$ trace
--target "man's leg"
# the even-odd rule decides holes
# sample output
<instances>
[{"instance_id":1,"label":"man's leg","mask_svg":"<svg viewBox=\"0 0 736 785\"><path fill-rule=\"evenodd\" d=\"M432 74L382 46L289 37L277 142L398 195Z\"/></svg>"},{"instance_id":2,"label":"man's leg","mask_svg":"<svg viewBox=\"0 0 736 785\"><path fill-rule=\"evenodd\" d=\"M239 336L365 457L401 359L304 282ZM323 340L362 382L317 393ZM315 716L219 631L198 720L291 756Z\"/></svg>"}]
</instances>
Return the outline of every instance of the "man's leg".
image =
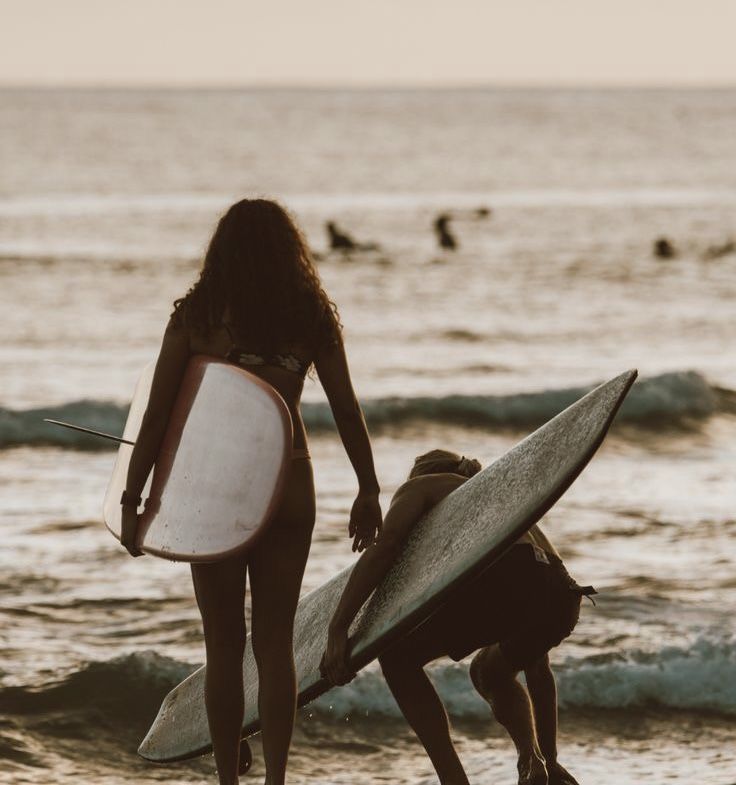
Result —
<instances>
[{"instance_id":1,"label":"man's leg","mask_svg":"<svg viewBox=\"0 0 736 785\"><path fill-rule=\"evenodd\" d=\"M525 670L525 674L528 691L532 702L539 746L548 766L557 760L557 693L555 680L549 664L549 658L546 653L538 662Z\"/></svg>"},{"instance_id":2,"label":"man's leg","mask_svg":"<svg viewBox=\"0 0 736 785\"><path fill-rule=\"evenodd\" d=\"M547 764L550 785L577 785L576 781L557 761L557 693L555 679L549 663L549 658L546 653L542 658L533 665L525 670L526 681L534 712L539 746Z\"/></svg>"},{"instance_id":3,"label":"man's leg","mask_svg":"<svg viewBox=\"0 0 736 785\"><path fill-rule=\"evenodd\" d=\"M430 651L431 646L421 646L423 635L411 637L379 658L386 681L405 718L419 739L431 760L442 785L468 785L468 780L451 739L448 718L444 707L435 689L423 668L426 663L440 656L445 652Z\"/></svg>"},{"instance_id":4,"label":"man's leg","mask_svg":"<svg viewBox=\"0 0 736 785\"><path fill-rule=\"evenodd\" d=\"M490 705L496 719L508 732L517 749L518 757L519 785L547 785L548 779L545 763L537 738L532 706L527 690L516 679L518 670L509 664L499 645L495 644L479 651L471 662L470 671L471 680L479 693Z\"/></svg>"}]
</instances>

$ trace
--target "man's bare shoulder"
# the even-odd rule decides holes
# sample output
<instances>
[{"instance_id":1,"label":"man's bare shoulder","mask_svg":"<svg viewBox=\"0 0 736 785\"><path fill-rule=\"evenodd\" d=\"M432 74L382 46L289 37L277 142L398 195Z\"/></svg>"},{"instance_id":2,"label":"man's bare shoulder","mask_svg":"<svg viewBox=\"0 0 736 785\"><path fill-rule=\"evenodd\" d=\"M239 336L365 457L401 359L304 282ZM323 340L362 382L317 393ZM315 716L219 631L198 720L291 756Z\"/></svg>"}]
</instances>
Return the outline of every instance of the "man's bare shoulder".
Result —
<instances>
[{"instance_id":1,"label":"man's bare shoulder","mask_svg":"<svg viewBox=\"0 0 736 785\"><path fill-rule=\"evenodd\" d=\"M439 473L423 475L409 479L399 487L394 495L392 502L401 499L419 497L430 503L435 504L448 495L462 484L467 481L466 477L452 473Z\"/></svg>"}]
</instances>

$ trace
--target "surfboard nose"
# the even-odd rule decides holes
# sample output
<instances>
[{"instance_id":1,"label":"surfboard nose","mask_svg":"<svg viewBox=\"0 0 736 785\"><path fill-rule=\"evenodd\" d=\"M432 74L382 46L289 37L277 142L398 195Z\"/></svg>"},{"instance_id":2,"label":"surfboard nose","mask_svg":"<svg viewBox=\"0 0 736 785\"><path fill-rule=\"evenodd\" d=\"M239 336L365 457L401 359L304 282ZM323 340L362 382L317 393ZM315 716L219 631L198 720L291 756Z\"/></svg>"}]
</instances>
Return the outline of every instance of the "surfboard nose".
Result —
<instances>
[{"instance_id":1,"label":"surfboard nose","mask_svg":"<svg viewBox=\"0 0 736 785\"><path fill-rule=\"evenodd\" d=\"M600 395L605 391L612 402L618 399L618 403L613 403L611 417L611 422L623 403L625 398L638 376L638 369L629 369L618 376L600 385L588 394L591 396L595 394Z\"/></svg>"},{"instance_id":2,"label":"surfboard nose","mask_svg":"<svg viewBox=\"0 0 736 785\"><path fill-rule=\"evenodd\" d=\"M591 393L601 390L605 388L609 388L612 396L621 396L623 398L638 377L638 369L630 369L608 381L603 383L593 390Z\"/></svg>"}]
</instances>

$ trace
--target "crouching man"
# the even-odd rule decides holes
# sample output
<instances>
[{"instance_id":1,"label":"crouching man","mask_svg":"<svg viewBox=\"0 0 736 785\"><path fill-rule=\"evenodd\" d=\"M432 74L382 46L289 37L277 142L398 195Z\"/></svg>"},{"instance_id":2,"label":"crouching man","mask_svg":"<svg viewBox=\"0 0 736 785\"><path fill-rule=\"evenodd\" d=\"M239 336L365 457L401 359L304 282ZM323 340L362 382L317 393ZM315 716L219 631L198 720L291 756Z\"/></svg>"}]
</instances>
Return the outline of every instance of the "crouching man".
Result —
<instances>
[{"instance_id":1,"label":"crouching man","mask_svg":"<svg viewBox=\"0 0 736 785\"><path fill-rule=\"evenodd\" d=\"M570 635L578 620L581 596L596 593L592 587L580 587L568 574L558 554L543 532L536 525L481 575L459 591L430 618L378 658L386 681L402 712L430 757L442 785L467 785L468 780L452 742L447 713L423 666L445 655L457 661L476 651L468 672L476 691L488 702L498 722L507 730L518 751L519 785L577 785L576 781L557 761L557 701L555 680L549 664L548 651ZM480 463L444 450L434 450L417 458L408 480L395 493L378 541L364 552L353 571L330 624L328 642L322 665L323 674L334 684L343 684L354 678L348 666L350 624L397 557L411 529L426 512L481 469ZM520 671L525 671L526 688L516 679Z\"/></svg>"}]
</instances>

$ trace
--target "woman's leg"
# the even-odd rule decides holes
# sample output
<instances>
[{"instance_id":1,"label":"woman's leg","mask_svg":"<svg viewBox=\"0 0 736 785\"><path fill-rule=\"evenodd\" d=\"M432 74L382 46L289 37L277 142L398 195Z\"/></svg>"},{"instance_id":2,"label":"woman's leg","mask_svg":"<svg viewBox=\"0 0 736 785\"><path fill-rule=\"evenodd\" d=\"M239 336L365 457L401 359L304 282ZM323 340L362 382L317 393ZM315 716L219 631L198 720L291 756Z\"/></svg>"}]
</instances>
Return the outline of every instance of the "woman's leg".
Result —
<instances>
[{"instance_id":1,"label":"woman's leg","mask_svg":"<svg viewBox=\"0 0 736 785\"><path fill-rule=\"evenodd\" d=\"M311 463L308 459L293 460L287 494L275 519L250 556L249 566L252 601L252 644L259 675L259 707L267 785L281 785L284 780L296 709L297 689L293 649L293 623L303 575L308 556L315 513Z\"/></svg>"},{"instance_id":2,"label":"woman's leg","mask_svg":"<svg viewBox=\"0 0 736 785\"><path fill-rule=\"evenodd\" d=\"M244 601L246 577L246 557L242 556L211 564L195 564L191 566L196 598L203 620L207 661L205 680L205 700L210 732L220 785L235 785L238 781L238 761L243 713L243 697L242 664L246 635L244 612Z\"/></svg>"},{"instance_id":3,"label":"woman's leg","mask_svg":"<svg viewBox=\"0 0 736 785\"><path fill-rule=\"evenodd\" d=\"M379 658L385 679L400 709L430 758L442 785L468 785L468 780L451 739L449 721L443 704L423 667L427 663L445 654L444 647L437 643L430 624L426 625Z\"/></svg>"}]
</instances>

